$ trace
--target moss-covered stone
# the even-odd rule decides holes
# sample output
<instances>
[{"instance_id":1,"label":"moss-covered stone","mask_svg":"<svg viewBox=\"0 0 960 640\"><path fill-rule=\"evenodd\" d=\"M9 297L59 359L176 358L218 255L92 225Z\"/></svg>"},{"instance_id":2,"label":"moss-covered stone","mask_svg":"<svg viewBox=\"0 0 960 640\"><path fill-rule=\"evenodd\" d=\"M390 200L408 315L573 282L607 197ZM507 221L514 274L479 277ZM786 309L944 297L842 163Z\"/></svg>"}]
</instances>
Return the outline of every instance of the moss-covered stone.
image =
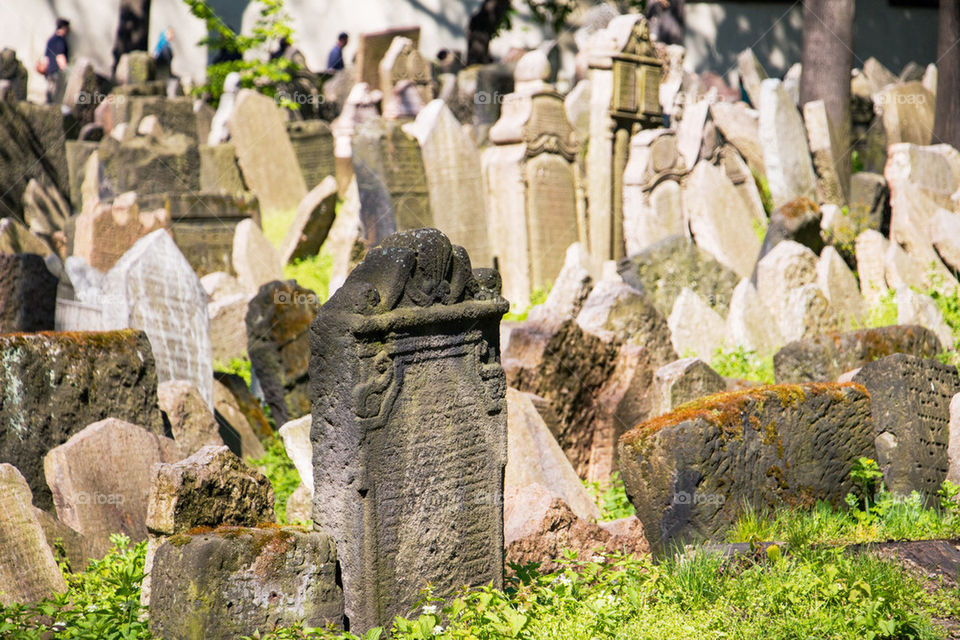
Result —
<instances>
[{"instance_id":1,"label":"moss-covered stone","mask_svg":"<svg viewBox=\"0 0 960 640\"><path fill-rule=\"evenodd\" d=\"M867 391L862 386L850 383L811 383L799 385L772 385L712 395L683 405L672 412L639 425L619 439L620 468L628 494L653 549L665 550L672 545L699 538L712 539L734 522L745 502L760 509L781 504L807 504L819 499L838 503L852 487L847 473L858 456L873 456L873 428Z\"/></svg>"}]
</instances>

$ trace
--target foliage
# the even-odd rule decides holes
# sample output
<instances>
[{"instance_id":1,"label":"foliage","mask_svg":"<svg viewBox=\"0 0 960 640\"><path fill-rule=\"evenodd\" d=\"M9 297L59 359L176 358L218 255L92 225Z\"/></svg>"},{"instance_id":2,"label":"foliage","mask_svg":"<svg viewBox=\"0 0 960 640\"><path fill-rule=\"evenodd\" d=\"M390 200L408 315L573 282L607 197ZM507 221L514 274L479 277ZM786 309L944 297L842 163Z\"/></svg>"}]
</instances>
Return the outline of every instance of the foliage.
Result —
<instances>
[{"instance_id":1,"label":"foliage","mask_svg":"<svg viewBox=\"0 0 960 640\"><path fill-rule=\"evenodd\" d=\"M609 484L604 490L599 482L590 482L584 481L584 485L588 492L596 503L601 513L600 522L607 522L635 515L635 509L627 497L624 484L619 472L614 472L611 476Z\"/></svg>"},{"instance_id":2,"label":"foliage","mask_svg":"<svg viewBox=\"0 0 960 640\"><path fill-rule=\"evenodd\" d=\"M760 196L762 205L768 217L769 217L774 208L773 201L767 178L762 174L755 170L751 169L752 174Z\"/></svg>"},{"instance_id":3,"label":"foliage","mask_svg":"<svg viewBox=\"0 0 960 640\"><path fill-rule=\"evenodd\" d=\"M860 154L858 150L853 150L851 153L851 163L852 173L858 173L864 171L864 164Z\"/></svg>"},{"instance_id":4,"label":"foliage","mask_svg":"<svg viewBox=\"0 0 960 640\"><path fill-rule=\"evenodd\" d=\"M284 278L296 280L299 285L314 292L321 304L327 298L330 278L333 266L333 256L324 248L314 256L294 261L284 266Z\"/></svg>"},{"instance_id":5,"label":"foliage","mask_svg":"<svg viewBox=\"0 0 960 640\"><path fill-rule=\"evenodd\" d=\"M57 639L94 640L145 640L151 638L140 602L140 591L143 578L146 540L130 547L130 538L120 534L113 534L110 539L114 546L102 560L92 561L83 573L71 573L65 564L61 564L68 587L66 592L35 604L0 606L0 637L12 640L30 640L50 637L54 632Z\"/></svg>"},{"instance_id":6,"label":"foliage","mask_svg":"<svg viewBox=\"0 0 960 640\"><path fill-rule=\"evenodd\" d=\"M715 353L711 363L712 368L723 377L748 380L768 384L774 384L773 356L761 357L751 350L747 350L739 345L736 349L728 350L718 349Z\"/></svg>"},{"instance_id":7,"label":"foliage","mask_svg":"<svg viewBox=\"0 0 960 640\"><path fill-rule=\"evenodd\" d=\"M266 454L259 458L249 458L247 462L261 470L270 481L274 490L277 521L282 524L286 524L286 505L289 498L299 485L301 480L295 466L287 454L282 441L278 436L274 435L263 441Z\"/></svg>"},{"instance_id":8,"label":"foliage","mask_svg":"<svg viewBox=\"0 0 960 640\"><path fill-rule=\"evenodd\" d=\"M222 95L224 80L230 72L240 73L242 87L254 89L268 96L277 98L280 105L295 111L299 106L296 102L278 94L278 86L291 81L291 74L299 67L292 61L282 57L271 60L264 60L271 44L292 37L291 19L284 9L284 0L259 0L259 15L249 35L236 33L218 16L205 0L183 0L194 17L204 21L209 35L200 41L198 45L208 45L212 51L220 51L238 59L215 63L207 67L207 83L196 87L193 91L196 95L208 94L216 105Z\"/></svg>"},{"instance_id":9,"label":"foliage","mask_svg":"<svg viewBox=\"0 0 960 640\"><path fill-rule=\"evenodd\" d=\"M761 244L763 243L767 230L768 225L766 223L756 219L752 220L752 227L754 232Z\"/></svg>"},{"instance_id":10,"label":"foliage","mask_svg":"<svg viewBox=\"0 0 960 640\"><path fill-rule=\"evenodd\" d=\"M850 478L859 486L862 492L862 496L865 510L869 511L871 503L875 498L877 491L881 486L883 474L875 460L861 456L854 463L849 474ZM856 504L856 497L854 501Z\"/></svg>"},{"instance_id":11,"label":"foliage","mask_svg":"<svg viewBox=\"0 0 960 640\"><path fill-rule=\"evenodd\" d=\"M529 301L526 306L513 305L508 313L503 316L503 321L522 322L527 320L529 312L533 307L544 303L548 296L552 283L548 283L546 287L542 288L536 288L531 292Z\"/></svg>"},{"instance_id":12,"label":"foliage","mask_svg":"<svg viewBox=\"0 0 960 640\"><path fill-rule=\"evenodd\" d=\"M867 322L867 327L874 328L896 325L898 322L898 309L893 289L882 292L878 299L878 305L870 309Z\"/></svg>"},{"instance_id":13,"label":"foliage","mask_svg":"<svg viewBox=\"0 0 960 640\"><path fill-rule=\"evenodd\" d=\"M945 348L953 348L958 340L960 340L960 291L956 290L949 290L945 287L938 286L942 279L941 277L933 277L934 286L929 289L927 293L934 301L940 310L945 322L950 328L954 337L954 345L944 345Z\"/></svg>"},{"instance_id":14,"label":"foliage","mask_svg":"<svg viewBox=\"0 0 960 640\"><path fill-rule=\"evenodd\" d=\"M242 358L233 358L227 364L220 361L215 361L213 365L214 370L220 372L238 375L243 379L248 387L251 385L251 361L246 357Z\"/></svg>"}]
</instances>

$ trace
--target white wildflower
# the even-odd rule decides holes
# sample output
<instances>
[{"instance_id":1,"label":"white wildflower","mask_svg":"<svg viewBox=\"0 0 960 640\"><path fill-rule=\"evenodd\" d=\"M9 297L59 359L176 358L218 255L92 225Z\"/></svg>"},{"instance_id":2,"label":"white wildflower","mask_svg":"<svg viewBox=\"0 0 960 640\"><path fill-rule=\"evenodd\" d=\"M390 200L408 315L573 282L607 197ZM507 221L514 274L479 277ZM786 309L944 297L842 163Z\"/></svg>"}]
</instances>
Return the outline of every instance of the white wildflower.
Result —
<instances>
[{"instance_id":1,"label":"white wildflower","mask_svg":"<svg viewBox=\"0 0 960 640\"><path fill-rule=\"evenodd\" d=\"M427 604L422 607L423 614L432 615L437 613L437 606L432 604Z\"/></svg>"},{"instance_id":2,"label":"white wildflower","mask_svg":"<svg viewBox=\"0 0 960 640\"><path fill-rule=\"evenodd\" d=\"M442 626L438 624L434 627L432 631L433 635L440 635L444 630L443 626Z\"/></svg>"}]
</instances>

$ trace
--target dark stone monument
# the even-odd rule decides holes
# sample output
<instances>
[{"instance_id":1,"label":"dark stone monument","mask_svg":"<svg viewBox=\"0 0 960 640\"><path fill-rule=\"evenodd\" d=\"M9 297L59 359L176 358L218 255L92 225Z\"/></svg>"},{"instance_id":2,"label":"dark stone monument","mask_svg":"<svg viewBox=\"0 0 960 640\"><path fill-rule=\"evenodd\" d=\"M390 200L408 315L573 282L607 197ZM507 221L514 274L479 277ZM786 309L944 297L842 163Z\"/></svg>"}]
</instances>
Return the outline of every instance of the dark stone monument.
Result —
<instances>
[{"instance_id":1,"label":"dark stone monument","mask_svg":"<svg viewBox=\"0 0 960 640\"><path fill-rule=\"evenodd\" d=\"M855 383L862 384L870 392L877 461L883 471L886 487L892 493L905 495L915 490L920 491L928 497L935 495L948 471L949 407L952 397L960 391L960 379L954 366L905 354L895 354L865 365L853 379Z\"/></svg>"},{"instance_id":2,"label":"dark stone monument","mask_svg":"<svg viewBox=\"0 0 960 640\"><path fill-rule=\"evenodd\" d=\"M489 268L472 271L467 253L433 228L393 234L367 256L320 311L311 328L312 430L315 476L314 523L335 540L342 571L346 615L354 632L385 624L417 603L420 590L430 582L437 595L449 595L463 585L503 584L503 477L506 458L505 379L499 356L499 321L509 305L500 295L499 275Z\"/></svg>"},{"instance_id":3,"label":"dark stone monument","mask_svg":"<svg viewBox=\"0 0 960 640\"><path fill-rule=\"evenodd\" d=\"M14 255L0 254L0 333L27 332L54 330L54 325L58 280L47 268L43 258L35 254L28 253Z\"/></svg>"}]
</instances>

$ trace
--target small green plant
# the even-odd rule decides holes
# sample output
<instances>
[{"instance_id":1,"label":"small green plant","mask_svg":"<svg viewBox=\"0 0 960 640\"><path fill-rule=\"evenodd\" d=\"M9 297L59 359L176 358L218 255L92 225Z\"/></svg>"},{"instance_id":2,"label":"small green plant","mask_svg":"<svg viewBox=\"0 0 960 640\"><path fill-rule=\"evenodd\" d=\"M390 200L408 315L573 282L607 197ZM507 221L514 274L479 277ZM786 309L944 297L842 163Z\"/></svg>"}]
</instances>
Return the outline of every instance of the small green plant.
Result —
<instances>
[{"instance_id":1,"label":"small green plant","mask_svg":"<svg viewBox=\"0 0 960 640\"><path fill-rule=\"evenodd\" d=\"M584 481L584 485L596 503L601 513L600 522L607 522L635 515L635 509L626 494L625 487L619 472L613 472L607 487L604 490L599 482L590 482Z\"/></svg>"},{"instance_id":2,"label":"small green plant","mask_svg":"<svg viewBox=\"0 0 960 640\"><path fill-rule=\"evenodd\" d=\"M229 363L224 363L220 361L215 361L213 365L214 370L220 372L238 375L244 380L248 387L251 385L251 363L249 359L245 357L243 358L232 358Z\"/></svg>"},{"instance_id":3,"label":"small green plant","mask_svg":"<svg viewBox=\"0 0 960 640\"><path fill-rule=\"evenodd\" d=\"M552 283L548 283L546 287L533 289L530 295L530 298L527 305L522 307L518 306L512 306L510 311L503 316L503 321L522 322L526 320L531 309L536 306L543 304L547 300Z\"/></svg>"},{"instance_id":4,"label":"small green plant","mask_svg":"<svg viewBox=\"0 0 960 640\"><path fill-rule=\"evenodd\" d=\"M864 171L864 164L860 154L858 150L853 150L851 153L851 159L852 173L858 173Z\"/></svg>"},{"instance_id":5,"label":"small green plant","mask_svg":"<svg viewBox=\"0 0 960 640\"><path fill-rule=\"evenodd\" d=\"M769 217L774 208L774 205L767 178L756 170L751 169L751 172L760 196L762 205L768 217Z\"/></svg>"},{"instance_id":6,"label":"small green plant","mask_svg":"<svg viewBox=\"0 0 960 640\"><path fill-rule=\"evenodd\" d=\"M861 488L864 505L864 510L868 512L882 482L883 474L875 460L864 457L859 457L854 463L849 473L850 478Z\"/></svg>"},{"instance_id":7,"label":"small green plant","mask_svg":"<svg viewBox=\"0 0 960 640\"><path fill-rule=\"evenodd\" d=\"M301 480L296 468L287 454L281 439L275 435L263 442L265 449L265 455L260 458L251 458L247 460L249 464L261 470L267 477L273 486L275 499L275 509L278 523L286 524L286 505L289 498L299 485Z\"/></svg>"},{"instance_id":8,"label":"small green plant","mask_svg":"<svg viewBox=\"0 0 960 640\"><path fill-rule=\"evenodd\" d=\"M878 304L869 311L867 323L868 327L873 328L896 325L898 321L898 310L894 290L885 290L878 298Z\"/></svg>"},{"instance_id":9,"label":"small green plant","mask_svg":"<svg viewBox=\"0 0 960 640\"><path fill-rule=\"evenodd\" d=\"M296 280L298 285L312 291L317 295L318 303L325 301L329 290L329 283L333 265L333 257L328 251L322 250L317 255L288 263L284 268L284 278Z\"/></svg>"},{"instance_id":10,"label":"small green plant","mask_svg":"<svg viewBox=\"0 0 960 640\"><path fill-rule=\"evenodd\" d=\"M766 384L774 384L773 356L761 357L754 352L739 346L731 350L717 349L711 363L712 368L719 374L724 377L749 380Z\"/></svg>"},{"instance_id":11,"label":"small green plant","mask_svg":"<svg viewBox=\"0 0 960 640\"><path fill-rule=\"evenodd\" d=\"M242 87L256 90L268 96L277 98L280 105L292 110L299 109L299 104L279 92L279 86L291 81L291 74L298 69L298 65L282 56L274 59L267 59L268 47L273 43L292 38L291 19L284 9L284 0L259 0L259 14L248 36L236 33L218 16L205 0L183 0L193 16L205 22L209 35L197 44L209 46L211 50L223 52L229 60L210 65L207 69L207 82L192 89L195 95L209 95L215 106L222 95L224 80L230 72L240 73Z\"/></svg>"},{"instance_id":12,"label":"small green plant","mask_svg":"<svg viewBox=\"0 0 960 640\"><path fill-rule=\"evenodd\" d=\"M754 219L752 222L752 227L755 234L760 242L763 243L767 230L767 224L759 220Z\"/></svg>"}]
</instances>

